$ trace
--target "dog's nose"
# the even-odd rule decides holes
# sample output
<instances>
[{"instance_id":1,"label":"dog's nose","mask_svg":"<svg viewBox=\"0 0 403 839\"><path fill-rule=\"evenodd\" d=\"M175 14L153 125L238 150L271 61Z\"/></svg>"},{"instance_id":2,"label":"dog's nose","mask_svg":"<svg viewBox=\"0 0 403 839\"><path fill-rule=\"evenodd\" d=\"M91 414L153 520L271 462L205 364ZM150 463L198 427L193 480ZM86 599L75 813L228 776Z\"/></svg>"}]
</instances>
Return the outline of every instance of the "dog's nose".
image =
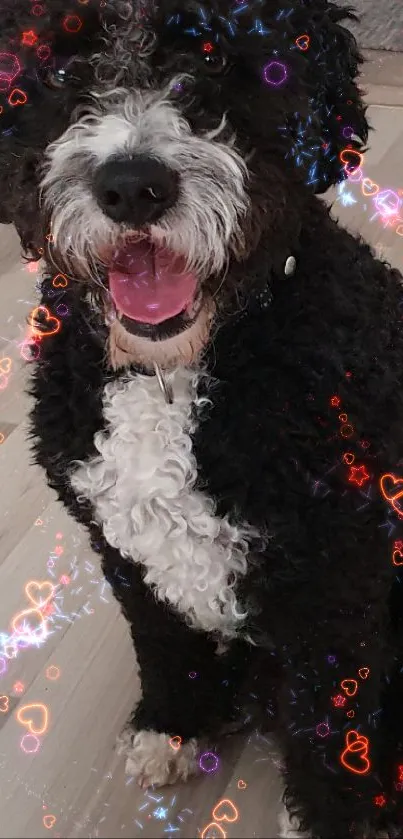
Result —
<instances>
[{"instance_id":1,"label":"dog's nose","mask_svg":"<svg viewBox=\"0 0 403 839\"><path fill-rule=\"evenodd\" d=\"M158 160L147 155L138 155L131 158L109 160L97 169L94 180L94 191L97 201L104 213L117 223L128 223L137 227L149 223L156 222L166 210L173 206L178 196L178 177L177 173Z\"/></svg>"}]
</instances>

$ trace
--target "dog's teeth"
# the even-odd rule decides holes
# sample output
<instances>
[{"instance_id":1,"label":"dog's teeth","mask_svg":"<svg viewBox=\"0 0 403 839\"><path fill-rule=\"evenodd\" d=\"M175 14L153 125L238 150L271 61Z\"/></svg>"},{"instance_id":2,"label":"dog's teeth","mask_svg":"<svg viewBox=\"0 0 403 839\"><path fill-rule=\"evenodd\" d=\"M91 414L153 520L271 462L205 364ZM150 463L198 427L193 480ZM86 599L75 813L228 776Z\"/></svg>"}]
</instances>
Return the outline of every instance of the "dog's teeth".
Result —
<instances>
[{"instance_id":1,"label":"dog's teeth","mask_svg":"<svg viewBox=\"0 0 403 839\"><path fill-rule=\"evenodd\" d=\"M110 307L110 308L106 310L105 317L105 322L107 325L111 325L116 319L117 315L117 313L114 307Z\"/></svg>"}]
</instances>

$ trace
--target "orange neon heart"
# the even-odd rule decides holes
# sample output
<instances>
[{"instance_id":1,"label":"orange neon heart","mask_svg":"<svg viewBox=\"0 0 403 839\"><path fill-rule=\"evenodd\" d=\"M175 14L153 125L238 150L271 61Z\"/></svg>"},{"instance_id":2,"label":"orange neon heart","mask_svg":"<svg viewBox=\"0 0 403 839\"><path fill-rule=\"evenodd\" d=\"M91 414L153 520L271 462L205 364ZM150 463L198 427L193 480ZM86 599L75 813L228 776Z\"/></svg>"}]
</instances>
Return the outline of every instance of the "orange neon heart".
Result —
<instances>
[{"instance_id":1,"label":"orange neon heart","mask_svg":"<svg viewBox=\"0 0 403 839\"><path fill-rule=\"evenodd\" d=\"M403 478L396 477L390 473L385 473L380 480L380 487L382 494L386 501L388 501L400 517L403 517L403 508L400 504L399 499L403 497Z\"/></svg>"},{"instance_id":2,"label":"orange neon heart","mask_svg":"<svg viewBox=\"0 0 403 839\"><path fill-rule=\"evenodd\" d=\"M340 161L344 164L344 168L348 175L352 175L356 173L361 167L363 162L363 154L354 149L350 148L347 148L342 150L340 154Z\"/></svg>"},{"instance_id":3,"label":"orange neon heart","mask_svg":"<svg viewBox=\"0 0 403 839\"><path fill-rule=\"evenodd\" d=\"M55 824L57 820L55 816L52 814L46 814L43 818L43 823L45 828L50 829L52 829Z\"/></svg>"},{"instance_id":4,"label":"orange neon heart","mask_svg":"<svg viewBox=\"0 0 403 839\"><path fill-rule=\"evenodd\" d=\"M18 721L29 730L30 733L36 735L41 735L45 733L48 727L48 711L47 706L42 703L33 703L24 706L18 710L16 716Z\"/></svg>"},{"instance_id":5,"label":"orange neon heart","mask_svg":"<svg viewBox=\"0 0 403 839\"><path fill-rule=\"evenodd\" d=\"M215 822L211 822L204 828L201 834L201 839L222 839L220 838L226 839L227 835L221 826Z\"/></svg>"},{"instance_id":6,"label":"orange neon heart","mask_svg":"<svg viewBox=\"0 0 403 839\"><path fill-rule=\"evenodd\" d=\"M52 283L53 287L56 288L66 288L68 284L68 280L67 279L63 274L59 273L53 278Z\"/></svg>"},{"instance_id":7,"label":"orange neon heart","mask_svg":"<svg viewBox=\"0 0 403 839\"><path fill-rule=\"evenodd\" d=\"M47 624L41 612L35 608L34 608L21 611L12 619L11 626L13 630L17 635L26 636L31 640L34 635L35 641L43 641L47 636ZM38 626L31 627L28 620L33 617L39 621Z\"/></svg>"},{"instance_id":8,"label":"orange neon heart","mask_svg":"<svg viewBox=\"0 0 403 839\"><path fill-rule=\"evenodd\" d=\"M11 106L15 106L24 105L27 101L27 96L25 92L18 88L14 88L11 92L8 98L8 102Z\"/></svg>"},{"instance_id":9,"label":"orange neon heart","mask_svg":"<svg viewBox=\"0 0 403 839\"><path fill-rule=\"evenodd\" d=\"M227 822L235 822L239 819L239 814L237 809L234 804L230 799L222 799L215 807L212 812L212 816L215 822L220 822L222 821Z\"/></svg>"},{"instance_id":10,"label":"orange neon heart","mask_svg":"<svg viewBox=\"0 0 403 839\"><path fill-rule=\"evenodd\" d=\"M358 670L358 674L361 679L367 679L369 675L370 671L368 667L363 667Z\"/></svg>"},{"instance_id":11,"label":"orange neon heart","mask_svg":"<svg viewBox=\"0 0 403 839\"><path fill-rule=\"evenodd\" d=\"M298 36L295 41L295 43L300 50L303 51L307 51L310 45L310 37L307 33L302 35Z\"/></svg>"},{"instance_id":12,"label":"orange neon heart","mask_svg":"<svg viewBox=\"0 0 403 839\"><path fill-rule=\"evenodd\" d=\"M41 337L48 337L55 334L60 330L61 322L56 317L52 316L47 307L42 305L35 308L29 315L28 321L34 335ZM43 324L39 329L38 322ZM44 323L41 319L41 316L45 318Z\"/></svg>"},{"instance_id":13,"label":"orange neon heart","mask_svg":"<svg viewBox=\"0 0 403 839\"><path fill-rule=\"evenodd\" d=\"M239 779L237 784L238 788L243 790L247 788L247 784L243 779Z\"/></svg>"},{"instance_id":14,"label":"orange neon heart","mask_svg":"<svg viewBox=\"0 0 403 839\"><path fill-rule=\"evenodd\" d=\"M169 744L174 751L178 751L180 747L182 742L182 738L178 735L176 735L169 739Z\"/></svg>"},{"instance_id":15,"label":"orange neon heart","mask_svg":"<svg viewBox=\"0 0 403 839\"><path fill-rule=\"evenodd\" d=\"M346 735L346 746L340 757L342 765L350 771L356 774L366 774L370 768L370 762L368 758L368 747L369 745L368 738L360 734L355 730L350 730Z\"/></svg>"},{"instance_id":16,"label":"orange neon heart","mask_svg":"<svg viewBox=\"0 0 403 839\"><path fill-rule=\"evenodd\" d=\"M376 195L379 191L380 187L374 182L369 178L367 177L362 179L361 186L362 192L365 197L372 197Z\"/></svg>"},{"instance_id":17,"label":"orange neon heart","mask_svg":"<svg viewBox=\"0 0 403 839\"><path fill-rule=\"evenodd\" d=\"M350 452L346 452L343 456L343 461L349 466L351 466L353 463L355 459L355 455L354 454Z\"/></svg>"},{"instance_id":18,"label":"orange neon heart","mask_svg":"<svg viewBox=\"0 0 403 839\"><path fill-rule=\"evenodd\" d=\"M0 697L0 713L7 713L9 709L9 697L5 695L1 696Z\"/></svg>"},{"instance_id":19,"label":"orange neon heart","mask_svg":"<svg viewBox=\"0 0 403 839\"><path fill-rule=\"evenodd\" d=\"M358 682L354 679L346 679L341 682L341 689L345 692L348 697L353 697L357 693L358 687Z\"/></svg>"},{"instance_id":20,"label":"orange neon heart","mask_svg":"<svg viewBox=\"0 0 403 839\"><path fill-rule=\"evenodd\" d=\"M349 710L347 713L347 717L352 718L356 715L355 714L354 710Z\"/></svg>"},{"instance_id":21,"label":"orange neon heart","mask_svg":"<svg viewBox=\"0 0 403 839\"><path fill-rule=\"evenodd\" d=\"M55 587L48 581L39 582L31 579L25 586L25 592L28 599L33 605L39 609L41 609L52 599L55 589Z\"/></svg>"},{"instance_id":22,"label":"orange neon heart","mask_svg":"<svg viewBox=\"0 0 403 839\"><path fill-rule=\"evenodd\" d=\"M403 565L403 553L400 549L395 549L393 552L392 557L392 564L398 567Z\"/></svg>"},{"instance_id":23,"label":"orange neon heart","mask_svg":"<svg viewBox=\"0 0 403 839\"><path fill-rule=\"evenodd\" d=\"M0 359L0 374L5 375L5 376L9 374L11 370L12 364L12 359L8 357L4 357Z\"/></svg>"}]
</instances>

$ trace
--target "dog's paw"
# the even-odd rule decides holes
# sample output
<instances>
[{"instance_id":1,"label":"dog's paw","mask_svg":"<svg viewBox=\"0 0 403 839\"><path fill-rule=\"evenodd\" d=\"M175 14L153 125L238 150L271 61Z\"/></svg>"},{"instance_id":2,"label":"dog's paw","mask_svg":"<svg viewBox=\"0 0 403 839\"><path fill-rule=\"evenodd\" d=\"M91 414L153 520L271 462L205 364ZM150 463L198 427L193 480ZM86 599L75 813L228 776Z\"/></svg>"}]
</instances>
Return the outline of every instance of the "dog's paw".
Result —
<instances>
[{"instance_id":1,"label":"dog's paw","mask_svg":"<svg viewBox=\"0 0 403 839\"><path fill-rule=\"evenodd\" d=\"M301 831L298 819L294 816L290 815L286 807L280 812L278 819L279 825L279 839L310 839L311 834L307 832Z\"/></svg>"},{"instance_id":2,"label":"dog's paw","mask_svg":"<svg viewBox=\"0 0 403 839\"><path fill-rule=\"evenodd\" d=\"M189 776L196 774L198 770L197 751L197 741L192 739L178 745L169 735L148 730L135 731L129 726L122 733L118 741L118 753L126 755L126 774L135 777L142 788L153 786L161 786L179 781L186 781Z\"/></svg>"}]
</instances>

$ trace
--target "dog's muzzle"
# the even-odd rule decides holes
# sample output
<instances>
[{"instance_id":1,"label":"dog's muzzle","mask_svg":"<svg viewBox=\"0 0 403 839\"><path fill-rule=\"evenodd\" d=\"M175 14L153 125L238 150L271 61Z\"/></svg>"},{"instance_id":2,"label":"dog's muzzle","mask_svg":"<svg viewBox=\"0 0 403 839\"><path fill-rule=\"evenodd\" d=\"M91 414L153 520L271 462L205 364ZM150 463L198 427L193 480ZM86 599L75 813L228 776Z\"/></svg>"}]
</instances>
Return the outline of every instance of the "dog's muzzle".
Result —
<instances>
[{"instance_id":1,"label":"dog's muzzle","mask_svg":"<svg viewBox=\"0 0 403 839\"><path fill-rule=\"evenodd\" d=\"M128 333L153 340L159 340L171 337L189 327L198 313L201 295L197 278L192 271L187 270L185 258L154 241L148 233L149 225L157 223L167 211L175 206L179 192L179 174L154 157L139 154L124 158L115 158L107 161L96 170L93 182L94 196L103 213L114 222L128 229L128 235L123 237L110 258L108 266L108 283L111 303L119 320Z\"/></svg>"}]
</instances>

